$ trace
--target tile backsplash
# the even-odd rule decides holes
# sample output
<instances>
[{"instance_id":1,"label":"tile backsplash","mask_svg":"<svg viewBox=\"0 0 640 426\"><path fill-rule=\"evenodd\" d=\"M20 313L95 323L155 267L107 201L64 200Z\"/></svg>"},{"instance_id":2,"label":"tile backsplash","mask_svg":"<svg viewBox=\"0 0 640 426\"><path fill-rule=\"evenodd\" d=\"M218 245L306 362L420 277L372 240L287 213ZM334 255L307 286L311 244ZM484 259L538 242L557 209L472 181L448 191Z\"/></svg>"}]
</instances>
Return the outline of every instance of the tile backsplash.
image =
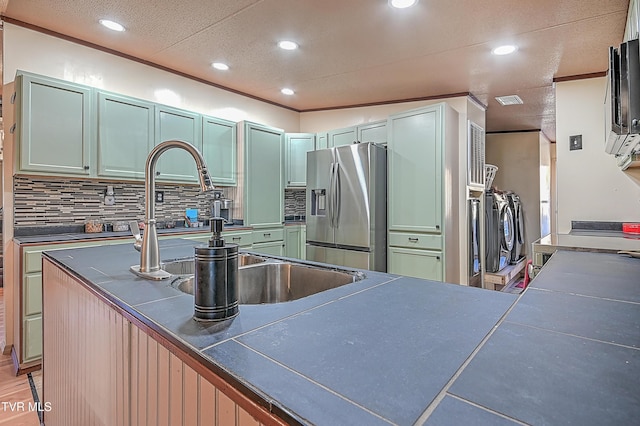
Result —
<instances>
[{"instance_id":1,"label":"tile backsplash","mask_svg":"<svg viewBox=\"0 0 640 426\"><path fill-rule=\"evenodd\" d=\"M27 176L14 176L14 224L15 228L39 226L80 225L89 219L96 219L108 222L133 219L144 220L144 182L123 182ZM164 191L164 203L156 203L156 217L157 221L182 220L186 208L198 208L202 217L210 217L211 194L202 194L197 185L164 184L158 182L155 190ZM302 189L285 189L285 217L301 218L305 216L306 191ZM111 206L105 204L104 199L107 186L113 186L115 194L115 204ZM237 191L235 187L218 187L224 191L225 197L235 200Z\"/></svg>"},{"instance_id":2,"label":"tile backsplash","mask_svg":"<svg viewBox=\"0 0 640 426\"><path fill-rule=\"evenodd\" d=\"M23 176L14 176L14 227L83 224L86 219L97 219L109 222L119 220L144 219L144 182L122 182ZM159 221L170 220L183 220L185 208L198 208L202 217L209 217L212 195L201 193L197 185L162 184L157 182L156 190L164 192L164 203L156 203L156 217ZM115 194L115 204L111 206L105 205L104 197L107 186L113 186ZM226 197L233 199L235 194L235 188L222 188Z\"/></svg>"}]
</instances>

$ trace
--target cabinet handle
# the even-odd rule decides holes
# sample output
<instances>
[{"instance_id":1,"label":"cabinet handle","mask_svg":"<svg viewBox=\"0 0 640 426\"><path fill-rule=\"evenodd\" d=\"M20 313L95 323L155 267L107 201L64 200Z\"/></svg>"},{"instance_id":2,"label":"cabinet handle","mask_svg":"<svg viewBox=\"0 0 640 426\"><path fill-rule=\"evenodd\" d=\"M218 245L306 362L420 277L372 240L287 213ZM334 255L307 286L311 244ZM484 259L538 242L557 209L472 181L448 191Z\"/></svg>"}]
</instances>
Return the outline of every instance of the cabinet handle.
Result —
<instances>
[{"instance_id":1,"label":"cabinet handle","mask_svg":"<svg viewBox=\"0 0 640 426\"><path fill-rule=\"evenodd\" d=\"M156 176L160 176L160 172L158 171L155 172Z\"/></svg>"},{"instance_id":2,"label":"cabinet handle","mask_svg":"<svg viewBox=\"0 0 640 426\"><path fill-rule=\"evenodd\" d=\"M440 225L436 225L435 227L436 229L440 229Z\"/></svg>"},{"instance_id":3,"label":"cabinet handle","mask_svg":"<svg viewBox=\"0 0 640 426\"><path fill-rule=\"evenodd\" d=\"M264 233L263 236L266 237L270 237L271 235L271 233Z\"/></svg>"},{"instance_id":4,"label":"cabinet handle","mask_svg":"<svg viewBox=\"0 0 640 426\"><path fill-rule=\"evenodd\" d=\"M10 99L10 103L13 104L15 103L16 99L17 92L13 92L13 93Z\"/></svg>"},{"instance_id":5,"label":"cabinet handle","mask_svg":"<svg viewBox=\"0 0 640 426\"><path fill-rule=\"evenodd\" d=\"M417 238L410 238L412 237L408 238L409 242L417 242L420 240Z\"/></svg>"},{"instance_id":6,"label":"cabinet handle","mask_svg":"<svg viewBox=\"0 0 640 426\"><path fill-rule=\"evenodd\" d=\"M13 134L14 134L14 133L16 129L16 123L15 123L11 126L10 131L10 133Z\"/></svg>"},{"instance_id":7,"label":"cabinet handle","mask_svg":"<svg viewBox=\"0 0 640 426\"><path fill-rule=\"evenodd\" d=\"M90 167L87 165L82 168L85 170L89 170Z\"/></svg>"},{"instance_id":8,"label":"cabinet handle","mask_svg":"<svg viewBox=\"0 0 640 426\"><path fill-rule=\"evenodd\" d=\"M241 239L241 237L232 237L232 240L235 241L240 241Z\"/></svg>"}]
</instances>

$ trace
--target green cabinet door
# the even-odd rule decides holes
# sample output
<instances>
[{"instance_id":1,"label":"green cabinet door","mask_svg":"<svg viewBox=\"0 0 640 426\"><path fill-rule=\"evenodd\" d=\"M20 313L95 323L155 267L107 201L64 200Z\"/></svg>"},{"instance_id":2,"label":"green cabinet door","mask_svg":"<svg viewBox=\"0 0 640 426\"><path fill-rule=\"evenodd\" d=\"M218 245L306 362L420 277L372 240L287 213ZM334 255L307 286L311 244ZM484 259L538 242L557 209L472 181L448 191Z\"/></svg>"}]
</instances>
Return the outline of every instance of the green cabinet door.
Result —
<instances>
[{"instance_id":1,"label":"green cabinet door","mask_svg":"<svg viewBox=\"0 0 640 426\"><path fill-rule=\"evenodd\" d=\"M201 116L195 113L163 106L156 106L155 113L155 145L168 140L180 140L193 144L198 150L202 151L202 133ZM181 182L198 182L198 173L194 159L190 154L183 150L174 148L162 154L158 162L156 172L158 179Z\"/></svg>"},{"instance_id":2,"label":"green cabinet door","mask_svg":"<svg viewBox=\"0 0 640 426\"><path fill-rule=\"evenodd\" d=\"M356 127L349 127L347 128L337 129L328 132L328 147L334 147L353 144L357 142L357 131Z\"/></svg>"},{"instance_id":3,"label":"green cabinet door","mask_svg":"<svg viewBox=\"0 0 640 426\"><path fill-rule=\"evenodd\" d=\"M284 256L284 241L272 241L274 242L258 243L254 243L250 250L250 251L280 257Z\"/></svg>"},{"instance_id":4,"label":"green cabinet door","mask_svg":"<svg viewBox=\"0 0 640 426\"><path fill-rule=\"evenodd\" d=\"M294 258L302 259L301 244L301 226L291 225L289 226L285 226L285 245L284 249L285 251L284 256Z\"/></svg>"},{"instance_id":5,"label":"green cabinet door","mask_svg":"<svg viewBox=\"0 0 640 426\"><path fill-rule=\"evenodd\" d=\"M438 281L442 281L443 277L443 265L441 252L415 249L406 249L394 247L388 247L388 272L390 273Z\"/></svg>"},{"instance_id":6,"label":"green cabinet door","mask_svg":"<svg viewBox=\"0 0 640 426\"><path fill-rule=\"evenodd\" d=\"M243 122L244 170L245 175L244 190L245 225L256 227L266 227L281 226L284 219L284 187L283 183L284 155L284 131L255 123Z\"/></svg>"},{"instance_id":7,"label":"green cabinet door","mask_svg":"<svg viewBox=\"0 0 640 426\"><path fill-rule=\"evenodd\" d=\"M144 179L146 159L154 144L154 104L140 100L104 92L98 92L98 176Z\"/></svg>"},{"instance_id":8,"label":"green cabinet door","mask_svg":"<svg viewBox=\"0 0 640 426\"><path fill-rule=\"evenodd\" d=\"M300 242L301 248L301 253L300 258L304 260L306 260L306 225L302 225L301 228Z\"/></svg>"},{"instance_id":9,"label":"green cabinet door","mask_svg":"<svg viewBox=\"0 0 640 426\"><path fill-rule=\"evenodd\" d=\"M307 152L315 150L315 134L311 133L290 133L286 135L286 181L287 187L302 187L306 186L306 164Z\"/></svg>"},{"instance_id":10,"label":"green cabinet door","mask_svg":"<svg viewBox=\"0 0 640 426\"><path fill-rule=\"evenodd\" d=\"M328 148L328 133L326 132L321 132L316 134L316 144L315 149L317 150L324 149Z\"/></svg>"},{"instance_id":11,"label":"green cabinet door","mask_svg":"<svg viewBox=\"0 0 640 426\"><path fill-rule=\"evenodd\" d=\"M394 115L388 117L389 139L388 162L389 166L388 177L389 210L388 221L388 230L437 233L441 233L442 212L442 106L435 106Z\"/></svg>"},{"instance_id":12,"label":"green cabinet door","mask_svg":"<svg viewBox=\"0 0 640 426\"><path fill-rule=\"evenodd\" d=\"M237 146L236 123L229 121L211 117L204 116L202 121L203 129L202 152L210 173L213 183L221 185L236 185L237 181L236 165L237 161Z\"/></svg>"},{"instance_id":13,"label":"green cabinet door","mask_svg":"<svg viewBox=\"0 0 640 426\"><path fill-rule=\"evenodd\" d=\"M16 76L17 104L16 110L17 130L17 154L19 170L26 171L75 175L90 175L90 148L93 138L92 93L90 88L59 80L42 77L21 72Z\"/></svg>"},{"instance_id":14,"label":"green cabinet door","mask_svg":"<svg viewBox=\"0 0 640 426\"><path fill-rule=\"evenodd\" d=\"M366 142L372 142L385 145L387 144L387 135L386 120L362 125L357 127L357 131L358 141L365 143Z\"/></svg>"}]
</instances>

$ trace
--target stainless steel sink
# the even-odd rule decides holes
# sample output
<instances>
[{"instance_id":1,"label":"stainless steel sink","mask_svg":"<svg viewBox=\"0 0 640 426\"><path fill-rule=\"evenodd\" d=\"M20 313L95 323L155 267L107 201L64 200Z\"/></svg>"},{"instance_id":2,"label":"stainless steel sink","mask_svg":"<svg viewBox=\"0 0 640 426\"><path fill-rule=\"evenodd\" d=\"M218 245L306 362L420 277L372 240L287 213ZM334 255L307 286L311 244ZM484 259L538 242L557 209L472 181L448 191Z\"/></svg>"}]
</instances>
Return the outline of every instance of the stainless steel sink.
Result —
<instances>
[{"instance_id":1,"label":"stainless steel sink","mask_svg":"<svg viewBox=\"0 0 640 426\"><path fill-rule=\"evenodd\" d=\"M184 259L181 259L169 261L162 264L162 269L173 275L193 275L195 272L195 265L194 258L188 258ZM239 263L239 267L261 263L266 261L268 259L263 257L242 253L238 255Z\"/></svg>"},{"instance_id":2,"label":"stainless steel sink","mask_svg":"<svg viewBox=\"0 0 640 426\"><path fill-rule=\"evenodd\" d=\"M296 263L272 260L261 263L256 263L238 268L238 287L239 294L238 298L240 304L253 304L276 303L294 300L360 280L364 277L356 272L319 267ZM194 294L194 276L176 278L171 285L183 292Z\"/></svg>"}]
</instances>

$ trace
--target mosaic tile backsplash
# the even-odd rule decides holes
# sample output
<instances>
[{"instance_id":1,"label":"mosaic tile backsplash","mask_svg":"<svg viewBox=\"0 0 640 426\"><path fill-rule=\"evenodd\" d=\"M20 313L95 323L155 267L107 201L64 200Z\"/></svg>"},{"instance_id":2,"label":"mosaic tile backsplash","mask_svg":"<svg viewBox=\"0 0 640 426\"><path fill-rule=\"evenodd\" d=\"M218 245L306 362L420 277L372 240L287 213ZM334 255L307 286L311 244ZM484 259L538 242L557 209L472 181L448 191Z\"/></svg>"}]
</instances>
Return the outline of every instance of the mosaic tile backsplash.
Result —
<instances>
[{"instance_id":1,"label":"mosaic tile backsplash","mask_svg":"<svg viewBox=\"0 0 640 426\"><path fill-rule=\"evenodd\" d=\"M14 176L14 227L21 227L64 225L79 225L90 219L96 219L108 222L133 219L140 220L144 219L144 183L104 181L23 176ZM156 217L158 221L183 220L185 208L198 208L202 217L209 217L210 213L211 195L200 193L198 185L158 184L155 190L164 191L164 203L156 203ZM305 189L288 190L288 188L285 192L285 216L301 217L305 215ZM107 186L113 186L116 201L114 206L105 205L104 198ZM236 188L231 187L222 188L226 198L235 199Z\"/></svg>"}]
</instances>

